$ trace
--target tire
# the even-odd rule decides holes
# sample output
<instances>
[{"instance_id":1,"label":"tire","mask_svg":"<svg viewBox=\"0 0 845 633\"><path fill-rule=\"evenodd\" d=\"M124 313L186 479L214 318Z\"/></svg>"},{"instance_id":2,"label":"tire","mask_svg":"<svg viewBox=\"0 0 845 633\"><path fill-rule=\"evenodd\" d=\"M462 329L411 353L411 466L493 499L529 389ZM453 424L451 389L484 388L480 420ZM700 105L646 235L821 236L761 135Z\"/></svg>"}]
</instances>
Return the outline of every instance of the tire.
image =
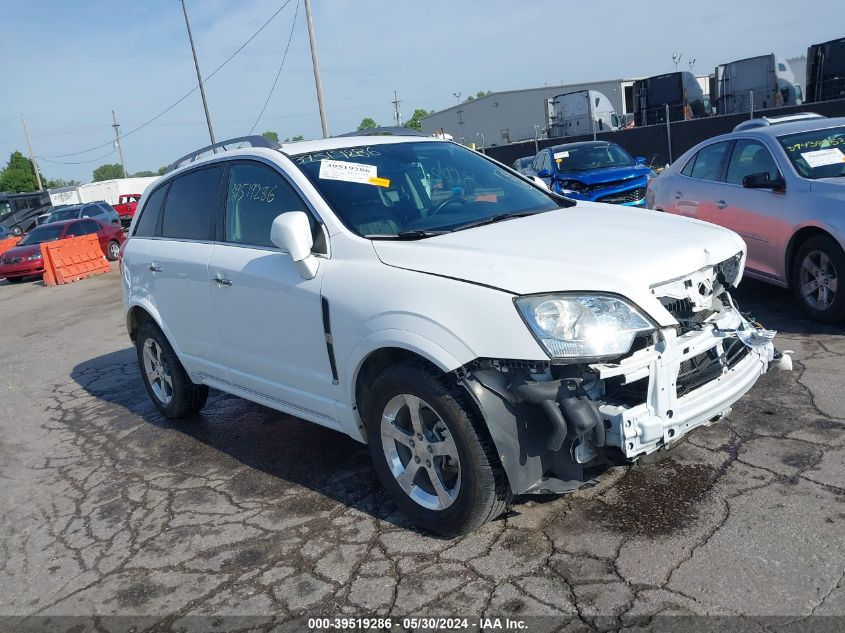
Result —
<instances>
[{"instance_id":1,"label":"tire","mask_svg":"<svg viewBox=\"0 0 845 633\"><path fill-rule=\"evenodd\" d=\"M136 348L139 367L145 387L150 398L163 415L170 419L180 419L196 414L202 409L208 399L208 387L204 385L196 385L190 379L168 341L159 328L151 320L142 325L136 338ZM157 377L150 378L148 372L157 372ZM155 363L156 358L161 359Z\"/></svg>"},{"instance_id":2,"label":"tire","mask_svg":"<svg viewBox=\"0 0 845 633\"><path fill-rule=\"evenodd\" d=\"M12 284L16 284L21 283L23 282L25 278L23 277L12 277L10 278L6 278L9 283Z\"/></svg>"},{"instance_id":3,"label":"tire","mask_svg":"<svg viewBox=\"0 0 845 633\"><path fill-rule=\"evenodd\" d=\"M106 256L109 261L115 261L118 259L120 246L117 241L113 240L108 243Z\"/></svg>"},{"instance_id":4,"label":"tire","mask_svg":"<svg viewBox=\"0 0 845 633\"><path fill-rule=\"evenodd\" d=\"M378 476L401 510L420 528L448 537L468 533L505 512L511 500L510 487L483 419L473 408L467 395L456 385L448 383L438 371L417 361L404 361L385 370L374 381L365 414L369 448ZM421 425L416 425L411 418L411 407L417 411ZM433 477L439 478L441 495L437 494ZM402 478L403 473L413 473L412 477Z\"/></svg>"},{"instance_id":5,"label":"tire","mask_svg":"<svg viewBox=\"0 0 845 633\"><path fill-rule=\"evenodd\" d=\"M793 264L792 277L792 287L799 304L814 320L824 323L835 323L845 320L845 287L838 289L838 281L845 283L845 254L837 242L827 235L816 235L803 242L798 250Z\"/></svg>"},{"instance_id":6,"label":"tire","mask_svg":"<svg viewBox=\"0 0 845 633\"><path fill-rule=\"evenodd\" d=\"M22 235L23 235L23 231L22 227L18 225L13 225L15 226L11 227L10 232L13 237L18 237Z\"/></svg>"}]
</instances>

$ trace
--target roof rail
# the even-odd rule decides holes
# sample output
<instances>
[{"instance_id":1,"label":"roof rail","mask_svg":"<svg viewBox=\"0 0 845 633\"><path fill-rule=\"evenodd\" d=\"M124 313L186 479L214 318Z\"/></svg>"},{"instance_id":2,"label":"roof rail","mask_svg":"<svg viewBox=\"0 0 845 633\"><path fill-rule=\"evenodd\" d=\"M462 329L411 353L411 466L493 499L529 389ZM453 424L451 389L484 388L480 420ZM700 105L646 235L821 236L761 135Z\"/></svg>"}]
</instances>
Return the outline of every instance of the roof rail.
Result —
<instances>
[{"instance_id":1,"label":"roof rail","mask_svg":"<svg viewBox=\"0 0 845 633\"><path fill-rule=\"evenodd\" d=\"M212 144L185 155L168 166L165 173L168 173L186 164L197 161L197 159L210 152L216 153L216 150L226 151L232 149L237 149L244 145L274 149L280 148L280 144L277 142L260 135L252 135L233 138Z\"/></svg>"}]
</instances>

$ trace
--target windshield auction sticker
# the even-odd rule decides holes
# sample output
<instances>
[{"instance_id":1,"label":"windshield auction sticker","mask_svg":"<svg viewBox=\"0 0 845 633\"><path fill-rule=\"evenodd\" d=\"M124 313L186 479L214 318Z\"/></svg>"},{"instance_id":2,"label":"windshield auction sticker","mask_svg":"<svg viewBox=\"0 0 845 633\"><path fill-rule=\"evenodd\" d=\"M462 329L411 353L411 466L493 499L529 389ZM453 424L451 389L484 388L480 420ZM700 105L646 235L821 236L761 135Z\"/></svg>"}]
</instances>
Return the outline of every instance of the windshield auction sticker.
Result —
<instances>
[{"instance_id":1,"label":"windshield auction sticker","mask_svg":"<svg viewBox=\"0 0 845 633\"><path fill-rule=\"evenodd\" d=\"M820 150L801 153L801 156L811 168L823 167L829 165L845 163L845 154L838 148L831 148Z\"/></svg>"},{"instance_id":2,"label":"windshield auction sticker","mask_svg":"<svg viewBox=\"0 0 845 633\"><path fill-rule=\"evenodd\" d=\"M389 179L379 178L377 174L377 166L343 161L331 160L324 160L320 161L319 179L336 180L388 187L390 183Z\"/></svg>"}]
</instances>

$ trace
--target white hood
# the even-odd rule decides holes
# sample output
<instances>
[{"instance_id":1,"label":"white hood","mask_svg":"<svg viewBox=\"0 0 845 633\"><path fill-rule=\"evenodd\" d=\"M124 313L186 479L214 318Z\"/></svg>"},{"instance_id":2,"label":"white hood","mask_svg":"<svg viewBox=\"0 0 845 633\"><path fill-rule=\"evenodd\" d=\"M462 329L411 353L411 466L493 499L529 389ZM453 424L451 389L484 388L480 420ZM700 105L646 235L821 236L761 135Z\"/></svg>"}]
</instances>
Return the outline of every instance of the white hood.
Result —
<instances>
[{"instance_id":1,"label":"white hood","mask_svg":"<svg viewBox=\"0 0 845 633\"><path fill-rule=\"evenodd\" d=\"M579 202L576 206L415 241L373 241L379 259L387 265L481 284L516 294L530 294L560 291L599 291L623 295L647 311L663 325L673 323L650 291L651 286L683 276L723 261L746 249L743 240L732 231L707 223L649 210L585 202Z\"/></svg>"}]
</instances>

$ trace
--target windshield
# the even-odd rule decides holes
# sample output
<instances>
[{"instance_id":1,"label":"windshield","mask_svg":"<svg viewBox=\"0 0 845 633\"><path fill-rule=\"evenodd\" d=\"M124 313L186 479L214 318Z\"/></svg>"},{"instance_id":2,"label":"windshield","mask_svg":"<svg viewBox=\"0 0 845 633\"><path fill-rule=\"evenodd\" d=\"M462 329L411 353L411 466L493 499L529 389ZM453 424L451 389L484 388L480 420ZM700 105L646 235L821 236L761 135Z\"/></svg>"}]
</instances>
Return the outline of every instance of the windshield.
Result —
<instances>
[{"instance_id":1,"label":"windshield","mask_svg":"<svg viewBox=\"0 0 845 633\"><path fill-rule=\"evenodd\" d=\"M295 156L294 160L348 228L359 235L367 237L425 237L432 233L447 232L513 216L556 209L560 206L553 197L473 151L450 142L404 142L392 144L353 147Z\"/></svg>"},{"instance_id":2,"label":"windshield","mask_svg":"<svg viewBox=\"0 0 845 633\"><path fill-rule=\"evenodd\" d=\"M607 145L605 146L589 146L571 147L561 146L552 150L557 167L559 171L582 171L612 167L634 166L634 160L625 150L616 145Z\"/></svg>"},{"instance_id":3,"label":"windshield","mask_svg":"<svg viewBox=\"0 0 845 633\"><path fill-rule=\"evenodd\" d=\"M18 246L32 245L58 240L62 232L63 226L43 226L33 230L18 243Z\"/></svg>"},{"instance_id":4,"label":"windshield","mask_svg":"<svg viewBox=\"0 0 845 633\"><path fill-rule=\"evenodd\" d=\"M798 173L805 178L812 179L840 177L845 175L845 127L835 127L777 137L788 158Z\"/></svg>"},{"instance_id":5,"label":"windshield","mask_svg":"<svg viewBox=\"0 0 845 633\"><path fill-rule=\"evenodd\" d=\"M64 210L54 212L49 215L45 223L50 223L64 220L75 219L79 217L79 208L74 209Z\"/></svg>"}]
</instances>

